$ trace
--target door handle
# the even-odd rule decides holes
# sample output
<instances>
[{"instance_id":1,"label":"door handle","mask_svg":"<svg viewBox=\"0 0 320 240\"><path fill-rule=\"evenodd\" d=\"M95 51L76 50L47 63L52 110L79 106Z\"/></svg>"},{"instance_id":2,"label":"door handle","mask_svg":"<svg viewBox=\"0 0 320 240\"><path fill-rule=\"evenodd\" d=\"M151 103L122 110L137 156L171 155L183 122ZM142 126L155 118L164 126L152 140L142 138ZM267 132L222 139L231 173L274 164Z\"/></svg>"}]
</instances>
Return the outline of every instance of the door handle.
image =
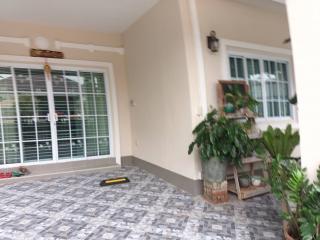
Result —
<instances>
[{"instance_id":1,"label":"door handle","mask_svg":"<svg viewBox=\"0 0 320 240\"><path fill-rule=\"evenodd\" d=\"M58 120L58 115L55 111L54 116L54 121L57 122Z\"/></svg>"},{"instance_id":2,"label":"door handle","mask_svg":"<svg viewBox=\"0 0 320 240\"><path fill-rule=\"evenodd\" d=\"M54 115L54 118L53 118L56 123L58 120L58 114L56 113L52 114ZM47 115L47 119L50 123L52 119L50 113L48 113Z\"/></svg>"}]
</instances>

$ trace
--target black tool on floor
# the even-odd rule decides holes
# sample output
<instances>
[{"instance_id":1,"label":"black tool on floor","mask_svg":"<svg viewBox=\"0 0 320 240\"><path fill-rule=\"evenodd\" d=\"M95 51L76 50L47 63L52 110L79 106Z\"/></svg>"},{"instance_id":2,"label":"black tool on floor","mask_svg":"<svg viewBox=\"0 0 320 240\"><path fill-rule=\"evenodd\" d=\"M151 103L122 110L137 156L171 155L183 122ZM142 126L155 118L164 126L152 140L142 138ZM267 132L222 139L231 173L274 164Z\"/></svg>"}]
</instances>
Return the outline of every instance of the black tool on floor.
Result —
<instances>
[{"instance_id":1,"label":"black tool on floor","mask_svg":"<svg viewBox=\"0 0 320 240\"><path fill-rule=\"evenodd\" d=\"M118 178L106 179L100 182L100 186L107 186L121 184L130 182L130 180L126 177L120 177Z\"/></svg>"}]
</instances>

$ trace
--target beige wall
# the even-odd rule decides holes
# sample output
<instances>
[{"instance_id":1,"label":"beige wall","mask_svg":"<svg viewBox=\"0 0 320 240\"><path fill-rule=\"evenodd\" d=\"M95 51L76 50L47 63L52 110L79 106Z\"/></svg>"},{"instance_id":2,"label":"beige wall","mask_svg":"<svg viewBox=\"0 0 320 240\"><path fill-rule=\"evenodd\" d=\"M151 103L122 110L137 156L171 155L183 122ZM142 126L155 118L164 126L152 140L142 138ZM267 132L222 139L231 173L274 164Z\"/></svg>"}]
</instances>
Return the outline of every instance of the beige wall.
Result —
<instances>
[{"instance_id":1,"label":"beige wall","mask_svg":"<svg viewBox=\"0 0 320 240\"><path fill-rule=\"evenodd\" d=\"M198 13L205 66L205 71L207 82L207 92L208 104L217 107L216 84L218 80L224 79L224 74L222 71L222 52L216 53L211 53L207 47L206 38L213 29L217 32L218 38L232 40L268 46L271 47L288 49L289 45L283 45L283 40L289 37L289 31L285 6L270 3L269 5L260 6L256 4L246 4L239 0L196 0ZM251 53L256 53L264 55L274 55L270 53L255 51ZM270 123L265 123L263 127ZM251 51L243 49L246 51Z\"/></svg>"},{"instance_id":2,"label":"beige wall","mask_svg":"<svg viewBox=\"0 0 320 240\"><path fill-rule=\"evenodd\" d=\"M122 36L119 34L108 34L70 29L65 29L24 23L2 22L0 20L0 36L17 37L29 37L33 39L38 36L46 37L50 42L50 49L54 50L54 41L56 40L79 43L103 45L108 46L119 47L123 46ZM121 156L132 155L131 146L131 130L127 82L125 70L124 56L119 54L103 52L90 52L86 50L64 49L63 50L66 59L87 60L113 63L114 68L117 92L121 143ZM0 43L0 55L10 55L29 56L29 49L21 45L5 43Z\"/></svg>"},{"instance_id":3,"label":"beige wall","mask_svg":"<svg viewBox=\"0 0 320 240\"><path fill-rule=\"evenodd\" d=\"M320 153L317 138L320 134L320 128L319 121L320 113L318 105L320 83L318 77L318 71L320 67L320 63L318 59L320 52L320 47L319 43L320 39L320 33L319 29L320 19L320 1L308 1L308 5L303 1L288 0L287 3L290 27L292 38L292 44L295 67L297 86L297 94L299 97L299 121L301 141L301 159L302 167L307 168L307 172L310 179L312 181L317 179L317 170L320 166Z\"/></svg>"},{"instance_id":4,"label":"beige wall","mask_svg":"<svg viewBox=\"0 0 320 240\"><path fill-rule=\"evenodd\" d=\"M191 94L189 84L188 58L185 47L187 44L184 40L184 34L188 31L183 29L179 4L178 0L161 0L156 6L128 29L124 36L126 53L126 60L129 88L129 95L136 105L131 110L133 145L133 154L139 158L192 179L197 179L198 162L193 155L189 157L187 153L188 145L192 139L192 121Z\"/></svg>"}]
</instances>

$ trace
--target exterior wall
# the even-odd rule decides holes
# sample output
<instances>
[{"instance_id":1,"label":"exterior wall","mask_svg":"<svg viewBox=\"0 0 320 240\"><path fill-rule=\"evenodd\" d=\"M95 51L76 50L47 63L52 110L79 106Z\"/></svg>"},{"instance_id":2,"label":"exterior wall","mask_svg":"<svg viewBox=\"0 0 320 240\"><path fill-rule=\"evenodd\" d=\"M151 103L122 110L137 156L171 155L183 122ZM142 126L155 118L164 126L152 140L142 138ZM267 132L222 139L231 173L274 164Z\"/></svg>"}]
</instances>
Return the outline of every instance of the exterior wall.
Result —
<instances>
[{"instance_id":1,"label":"exterior wall","mask_svg":"<svg viewBox=\"0 0 320 240\"><path fill-rule=\"evenodd\" d=\"M285 6L277 5L276 3L267 5L260 6L254 3L250 4L242 2L239 0L197 0L197 6L200 28L205 67L205 73L207 81L207 95L208 105L216 108L217 104L216 85L219 80L228 80L228 75L222 65L225 57L224 52L212 53L207 47L206 38L212 30L216 31L218 38L223 39L238 41L255 44L263 45L274 48L278 48L290 50L288 45L283 45L282 41L290 36L289 31ZM294 119L281 121L262 121L258 124L260 128L265 129L269 124L281 127L285 127L289 122L297 127L296 120L296 114L294 110ZM236 50L262 55L273 56L276 54L258 50L253 51L249 49L232 48ZM276 57L284 57L291 61L291 55L283 55L282 53ZM294 80L292 84L294 90Z\"/></svg>"},{"instance_id":2,"label":"exterior wall","mask_svg":"<svg viewBox=\"0 0 320 240\"><path fill-rule=\"evenodd\" d=\"M316 180L317 176L316 172L320 165L320 153L318 149L319 145L317 139L320 133L320 128L319 121L320 113L318 105L320 83L317 77L320 64L318 58L320 51L319 40L320 42L320 30L319 32L320 17L319 13L320 9L320 2L315 0L307 3L300 1L288 0L287 3L289 20L291 33L292 45L294 55L297 85L297 94L299 97L299 121L301 140L301 162L303 167L307 168L308 175L311 181Z\"/></svg>"},{"instance_id":3,"label":"exterior wall","mask_svg":"<svg viewBox=\"0 0 320 240\"><path fill-rule=\"evenodd\" d=\"M184 35L189 29L184 27L180 17L185 13L180 9L179 0L162 0L124 33L126 60L129 88L129 95L134 104L131 109L133 144L133 155L148 162L192 179L198 179L199 163L194 155L188 156L187 152L188 146L192 139L193 114L190 89L189 84L191 71L188 67L191 54L187 53L186 47L189 42L185 42Z\"/></svg>"},{"instance_id":4,"label":"exterior wall","mask_svg":"<svg viewBox=\"0 0 320 240\"><path fill-rule=\"evenodd\" d=\"M123 44L122 36L119 34L107 34L71 29L67 29L35 25L25 23L3 22L0 22L0 36L17 37L28 37L32 39L35 37L40 36L46 37L50 42L50 49L54 50L54 41L56 40L88 44L93 44L117 47L121 47ZM109 62L113 63L114 68L117 92L117 100L118 104L121 145L121 156L132 155L131 146L131 129L128 94L128 89L125 69L124 56L119 54L103 52L90 52L86 50L68 49L63 49L66 59L85 60L94 61ZM0 55L8 55L29 56L29 49L21 45L6 43L0 43Z\"/></svg>"}]
</instances>

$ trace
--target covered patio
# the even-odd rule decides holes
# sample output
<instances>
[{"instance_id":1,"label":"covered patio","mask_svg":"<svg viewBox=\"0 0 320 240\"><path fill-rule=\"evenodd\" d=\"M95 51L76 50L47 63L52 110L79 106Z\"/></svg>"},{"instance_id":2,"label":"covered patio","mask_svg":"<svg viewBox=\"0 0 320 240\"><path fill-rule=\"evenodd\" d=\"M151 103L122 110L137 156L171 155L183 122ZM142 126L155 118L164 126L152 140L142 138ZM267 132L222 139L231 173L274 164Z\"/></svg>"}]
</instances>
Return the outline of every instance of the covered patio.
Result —
<instances>
[{"instance_id":1,"label":"covered patio","mask_svg":"<svg viewBox=\"0 0 320 240\"><path fill-rule=\"evenodd\" d=\"M320 235L320 208L318 199L320 195L320 157L317 138L320 134L318 103L320 83L317 78L320 34L318 30L320 5L317 1L287 0L73 0L66 1L32 0L0 0L0 33L0 239L23 240L141 239L149 240L279 240L292 234L299 239L313 240ZM102 187L98 184L103 180L115 181L125 177L129 179L127 183ZM290 213L286 220L280 217L283 212Z\"/></svg>"}]
</instances>

